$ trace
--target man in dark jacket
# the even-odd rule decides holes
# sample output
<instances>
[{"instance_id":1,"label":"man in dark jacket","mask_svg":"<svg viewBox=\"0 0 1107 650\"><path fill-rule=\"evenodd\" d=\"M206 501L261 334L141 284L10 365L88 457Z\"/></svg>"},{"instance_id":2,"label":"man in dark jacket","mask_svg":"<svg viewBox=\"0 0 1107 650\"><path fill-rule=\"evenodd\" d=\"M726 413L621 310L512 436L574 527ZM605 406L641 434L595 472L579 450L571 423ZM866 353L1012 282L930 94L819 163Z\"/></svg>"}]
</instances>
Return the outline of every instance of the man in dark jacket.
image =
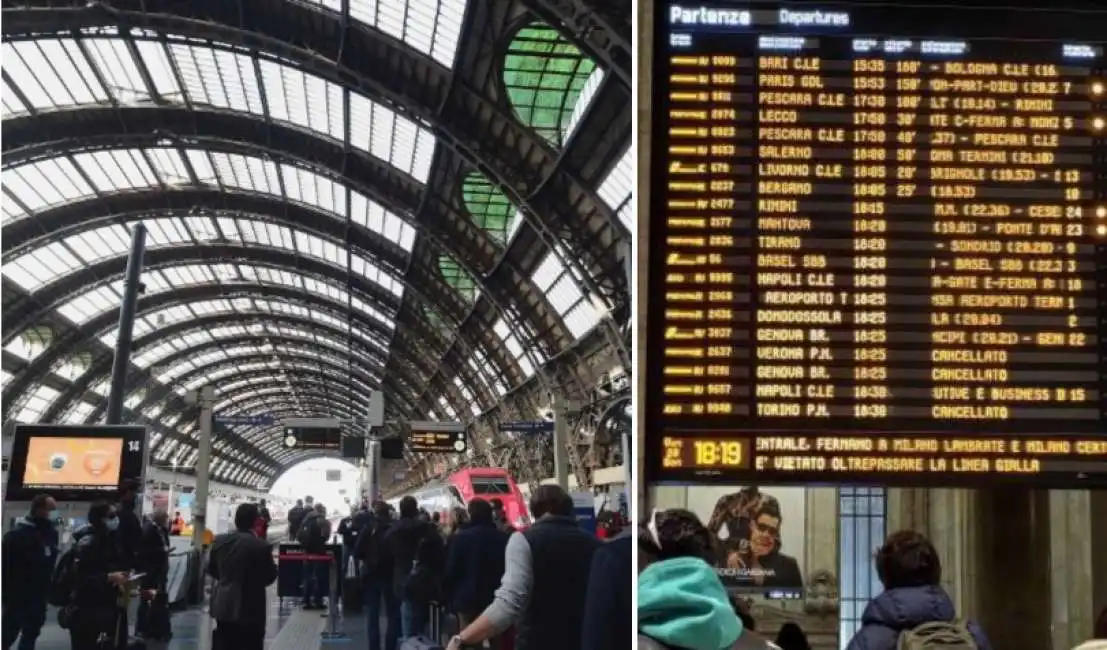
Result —
<instances>
[{"instance_id":1,"label":"man in dark jacket","mask_svg":"<svg viewBox=\"0 0 1107 650\"><path fill-rule=\"evenodd\" d=\"M486 500L472 499L468 505L469 524L453 535L450 542L443 586L454 611L459 614L463 626L475 620L492 602L504 571L504 557L509 535L497 528L493 519L493 508Z\"/></svg>"},{"instance_id":2,"label":"man in dark jacket","mask_svg":"<svg viewBox=\"0 0 1107 650\"><path fill-rule=\"evenodd\" d=\"M955 621L957 614L952 601L941 586L941 565L936 549L926 537L914 531L906 530L891 534L875 555L875 568L885 590L869 603L862 614L862 626L850 641L847 650L896 650L900 634L926 623ZM979 626L972 621L965 627L980 650L992 650L990 643Z\"/></svg>"},{"instance_id":3,"label":"man in dark jacket","mask_svg":"<svg viewBox=\"0 0 1107 650\"><path fill-rule=\"evenodd\" d=\"M168 600L166 592L168 580L170 546L168 532L168 514L163 510L156 510L149 521L144 525L142 539L139 550L138 563L144 569L140 584L144 594L136 616L136 633L148 639L168 640L169 634L168 626L159 624L159 619L168 619Z\"/></svg>"},{"instance_id":4,"label":"man in dark jacket","mask_svg":"<svg viewBox=\"0 0 1107 650\"><path fill-rule=\"evenodd\" d=\"M326 509L322 503L317 503L305 515L298 536L298 541L307 553L314 555L322 555L327 553L326 546L331 536L330 522L326 516ZM304 566L304 580L302 590L304 598L302 605L304 609L315 610L325 609L324 600L327 593L330 565L326 562L315 560L306 562Z\"/></svg>"},{"instance_id":5,"label":"man in dark jacket","mask_svg":"<svg viewBox=\"0 0 1107 650\"><path fill-rule=\"evenodd\" d=\"M394 592L401 605L402 636L406 638L424 632L429 616L429 602L414 591L423 591L423 587L434 589L434 584L426 584L441 579L443 567L438 565L436 572L434 565L444 564L444 544L434 525L422 518L416 499L408 495L400 500L400 519L392 525L384 541L386 556L392 567ZM419 554L423 565L421 574L412 582L412 569Z\"/></svg>"},{"instance_id":6,"label":"man in dark jacket","mask_svg":"<svg viewBox=\"0 0 1107 650\"><path fill-rule=\"evenodd\" d=\"M457 650L464 646L476 646L513 625L517 625L516 648L520 650L560 650L578 647L581 640L587 587L593 554L602 542L581 528L574 515L572 498L557 485L542 485L532 495L530 509L537 522L526 531L511 535L505 551L505 572L492 604L473 622L451 639L448 650Z\"/></svg>"},{"instance_id":7,"label":"man in dark jacket","mask_svg":"<svg viewBox=\"0 0 1107 650\"><path fill-rule=\"evenodd\" d=\"M633 539L629 531L624 531L612 540L599 548L593 556L589 576L580 650L629 650L632 646L631 637L615 622L632 620Z\"/></svg>"},{"instance_id":8,"label":"man in dark jacket","mask_svg":"<svg viewBox=\"0 0 1107 650\"><path fill-rule=\"evenodd\" d=\"M217 622L212 641L212 650L263 650L268 607L266 589L277 579L277 568L270 543L253 534L252 527L259 514L256 505L246 503L239 506L235 514L236 531L219 535L212 544L207 571L208 575L217 581L211 597L210 614Z\"/></svg>"},{"instance_id":9,"label":"man in dark jacket","mask_svg":"<svg viewBox=\"0 0 1107 650\"><path fill-rule=\"evenodd\" d=\"M4 535L2 543L2 624L3 650L9 650L18 636L20 640L19 650L33 650L46 619L47 597L58 552L59 537L55 525L56 501L47 494L40 494L32 499L30 513L16 521L13 529Z\"/></svg>"},{"instance_id":10,"label":"man in dark jacket","mask_svg":"<svg viewBox=\"0 0 1107 650\"><path fill-rule=\"evenodd\" d=\"M140 486L138 482L133 480L126 480L120 487L117 510L119 519L119 528L116 534L122 551L130 569L138 571L144 570L139 561L142 538L143 523L137 512L137 499Z\"/></svg>"},{"instance_id":11,"label":"man in dark jacket","mask_svg":"<svg viewBox=\"0 0 1107 650\"><path fill-rule=\"evenodd\" d=\"M105 502L96 502L89 508L87 526L74 532L75 575L68 622L72 650L102 650L113 647L119 650L126 648L128 639L127 612L121 605L120 597L128 585L129 572L134 558L126 556L117 536L121 523L116 507Z\"/></svg>"},{"instance_id":12,"label":"man in dark jacket","mask_svg":"<svg viewBox=\"0 0 1107 650\"><path fill-rule=\"evenodd\" d=\"M297 540L300 527L306 514L302 499L297 499L295 504L288 512L287 517L289 538L294 541Z\"/></svg>"},{"instance_id":13,"label":"man in dark jacket","mask_svg":"<svg viewBox=\"0 0 1107 650\"><path fill-rule=\"evenodd\" d=\"M367 615L367 634L369 641L369 650L381 650L381 633L380 624L382 609L387 621L384 650L396 650L402 633L400 606L393 587L393 569L384 542L392 525L390 509L385 502L376 502L372 514L364 517L354 553L361 565L361 575L364 588L364 599Z\"/></svg>"}]
</instances>

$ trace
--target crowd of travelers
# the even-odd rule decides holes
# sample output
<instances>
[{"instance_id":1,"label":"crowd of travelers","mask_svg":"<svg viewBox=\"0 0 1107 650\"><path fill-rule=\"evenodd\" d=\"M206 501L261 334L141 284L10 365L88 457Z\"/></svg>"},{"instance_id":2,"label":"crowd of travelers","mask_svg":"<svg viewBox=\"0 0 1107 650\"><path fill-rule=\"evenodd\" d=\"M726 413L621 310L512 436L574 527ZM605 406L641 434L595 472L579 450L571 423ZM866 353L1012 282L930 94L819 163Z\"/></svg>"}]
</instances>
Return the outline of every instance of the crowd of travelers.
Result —
<instances>
[{"instance_id":1,"label":"crowd of travelers","mask_svg":"<svg viewBox=\"0 0 1107 650\"><path fill-rule=\"evenodd\" d=\"M339 523L336 532L343 549L343 565L356 580L358 604L366 613L369 650L402 650L445 647L449 650L477 648L536 650L629 650L633 644L621 622L631 620L631 536L618 534L609 522L598 535L584 531L574 516L572 498L558 486L540 486L529 502L535 524L520 532L509 524L501 500L475 500L444 513L427 513L411 495L400 499L398 511L387 503L364 501ZM289 511L289 536L306 546L329 538L329 529L306 533L323 514L306 498ZM310 591L305 593L304 606L314 608L321 603ZM454 627L448 641L442 633L448 623ZM605 544L600 536L614 538Z\"/></svg>"}]
</instances>

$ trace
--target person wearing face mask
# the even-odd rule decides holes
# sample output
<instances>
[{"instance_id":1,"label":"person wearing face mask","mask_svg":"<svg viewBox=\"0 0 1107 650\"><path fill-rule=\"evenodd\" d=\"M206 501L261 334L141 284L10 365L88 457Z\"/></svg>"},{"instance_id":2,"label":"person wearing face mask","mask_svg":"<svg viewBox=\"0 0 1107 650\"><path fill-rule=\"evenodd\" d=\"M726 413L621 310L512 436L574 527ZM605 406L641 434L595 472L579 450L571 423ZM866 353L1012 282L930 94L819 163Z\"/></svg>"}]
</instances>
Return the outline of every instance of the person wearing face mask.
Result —
<instances>
[{"instance_id":1,"label":"person wearing face mask","mask_svg":"<svg viewBox=\"0 0 1107 650\"><path fill-rule=\"evenodd\" d=\"M130 569L137 571L145 570L141 565L142 553L143 524L136 510L136 502L139 490L139 482L132 480L127 480L121 484L119 494L119 504L117 509L119 521L118 542Z\"/></svg>"},{"instance_id":2,"label":"person wearing face mask","mask_svg":"<svg viewBox=\"0 0 1107 650\"><path fill-rule=\"evenodd\" d=\"M119 542L121 523L118 510L111 503L97 502L90 507L88 514L88 525L74 532L74 577L71 601L65 612L66 626L69 630L72 650L103 650L107 648L126 649L128 636L127 617L121 597L127 584L131 562L126 556Z\"/></svg>"},{"instance_id":3,"label":"person wearing face mask","mask_svg":"<svg viewBox=\"0 0 1107 650\"><path fill-rule=\"evenodd\" d=\"M16 521L14 528L4 535L2 543L2 624L3 650L9 650L19 637L19 650L33 650L46 618L48 592L58 551L59 537L55 525L56 501L46 493L33 498L29 514Z\"/></svg>"}]
</instances>

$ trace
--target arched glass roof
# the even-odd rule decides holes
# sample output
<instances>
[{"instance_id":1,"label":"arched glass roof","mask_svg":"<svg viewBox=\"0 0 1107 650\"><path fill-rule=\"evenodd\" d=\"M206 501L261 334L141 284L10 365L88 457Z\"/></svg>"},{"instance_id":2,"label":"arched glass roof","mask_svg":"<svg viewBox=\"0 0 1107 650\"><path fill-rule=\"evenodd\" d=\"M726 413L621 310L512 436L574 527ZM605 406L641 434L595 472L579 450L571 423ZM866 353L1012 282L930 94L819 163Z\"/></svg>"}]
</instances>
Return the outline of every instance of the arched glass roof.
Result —
<instances>
[{"instance_id":1,"label":"arched glass roof","mask_svg":"<svg viewBox=\"0 0 1107 650\"><path fill-rule=\"evenodd\" d=\"M16 421L94 422L103 417L125 263L136 223L149 233L124 420L149 423L155 459L194 463L196 421L179 397L190 388L215 384L225 410L244 413L325 414L347 411L374 390L384 390L393 416L421 418L423 411L474 422L560 350L589 335L609 307L592 289L575 250L537 237L523 225L544 216L520 211L507 170L488 172L488 157L422 107L402 106L375 78L371 84L318 68L234 25L211 30L165 19L175 8L148 9L158 20L93 21L88 27L50 26L40 18L57 5L41 0L5 10L0 112L5 134L0 225L3 229L4 359L2 382L5 418ZM574 135L588 128L589 106L614 79L566 34L532 21L516 31L494 75L514 101L514 118L556 150L574 146ZM468 7L466 0L300 0L289 4L350 23L350 40L379 31L414 55L463 77L474 72L454 69L468 40L484 33L491 14ZM298 458L280 447L274 428L245 428L216 442L216 480L255 480ZM588 185L629 231L633 170L628 140L624 157ZM191 117L138 127L138 109L187 111ZM525 284L498 287L491 270L506 264ZM27 8L39 12L32 32L9 27ZM450 227L451 211L467 219L486 239ZM290 133L316 144L317 152L285 142ZM88 129L81 126L106 110L117 115ZM243 120L268 130L246 134ZM450 138L451 147L438 147L436 136ZM365 163L382 176L365 178ZM432 83L415 77L404 85ZM465 87L489 87L471 79Z\"/></svg>"}]
</instances>

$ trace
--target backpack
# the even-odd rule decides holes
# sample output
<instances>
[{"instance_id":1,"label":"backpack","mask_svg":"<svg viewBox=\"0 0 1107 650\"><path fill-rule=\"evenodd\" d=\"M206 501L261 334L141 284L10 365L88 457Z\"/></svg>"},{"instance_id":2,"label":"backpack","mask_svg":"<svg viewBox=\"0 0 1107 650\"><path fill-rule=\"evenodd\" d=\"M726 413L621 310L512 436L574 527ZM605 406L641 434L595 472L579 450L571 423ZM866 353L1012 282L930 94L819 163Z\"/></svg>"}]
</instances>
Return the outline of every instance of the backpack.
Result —
<instances>
[{"instance_id":1,"label":"backpack","mask_svg":"<svg viewBox=\"0 0 1107 650\"><path fill-rule=\"evenodd\" d=\"M307 550L311 550L320 549L325 546L326 541L323 537L323 533L320 518L318 516L305 519L297 535L297 541Z\"/></svg>"},{"instance_id":2,"label":"backpack","mask_svg":"<svg viewBox=\"0 0 1107 650\"><path fill-rule=\"evenodd\" d=\"M391 566L384 566L382 555L384 551L384 540L391 527L389 522L377 522L373 525L367 526L361 533L367 537L363 544L364 553L360 559L364 562L365 570L369 575L376 576L381 575L386 571L391 571Z\"/></svg>"},{"instance_id":3,"label":"backpack","mask_svg":"<svg viewBox=\"0 0 1107 650\"><path fill-rule=\"evenodd\" d=\"M898 639L896 650L980 650L978 645L965 621L953 621L949 622L930 622L902 632Z\"/></svg>"},{"instance_id":4,"label":"backpack","mask_svg":"<svg viewBox=\"0 0 1107 650\"><path fill-rule=\"evenodd\" d=\"M53 571L47 594L47 602L51 605L57 607L65 607L71 603L77 584L77 567L78 561L75 543L61 555Z\"/></svg>"}]
</instances>

